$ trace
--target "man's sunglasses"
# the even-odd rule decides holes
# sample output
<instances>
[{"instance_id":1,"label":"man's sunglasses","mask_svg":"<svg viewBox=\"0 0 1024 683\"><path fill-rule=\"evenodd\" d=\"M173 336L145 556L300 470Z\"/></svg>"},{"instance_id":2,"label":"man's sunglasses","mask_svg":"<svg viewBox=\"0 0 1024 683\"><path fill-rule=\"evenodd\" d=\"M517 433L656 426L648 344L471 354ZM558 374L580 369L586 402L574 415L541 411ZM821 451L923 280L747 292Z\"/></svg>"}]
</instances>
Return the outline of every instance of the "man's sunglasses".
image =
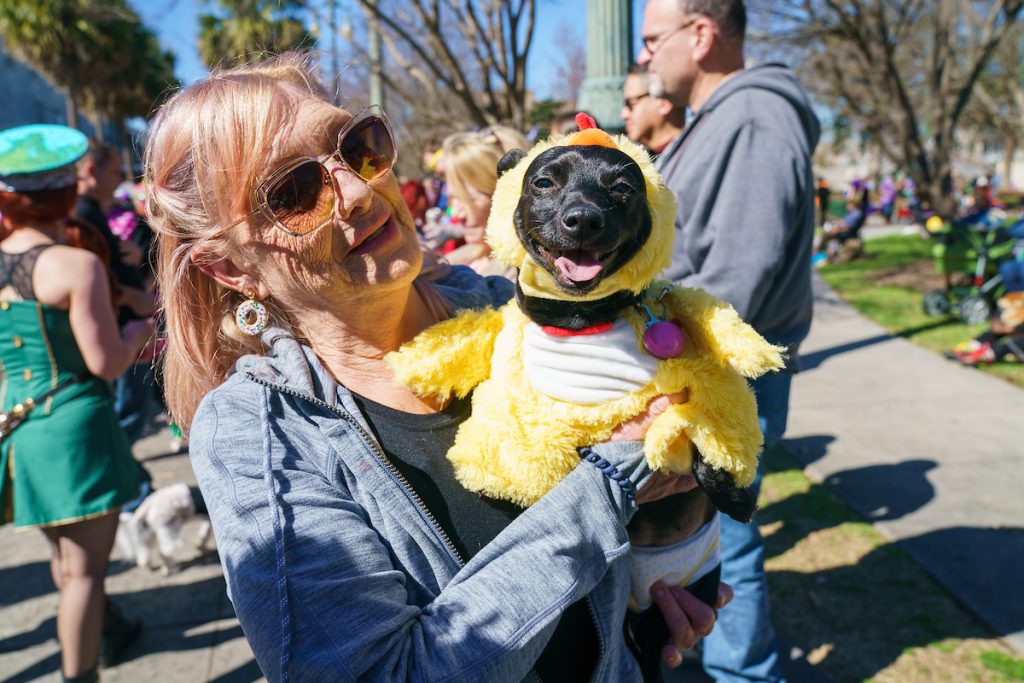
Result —
<instances>
[{"instance_id":1,"label":"man's sunglasses","mask_svg":"<svg viewBox=\"0 0 1024 683\"><path fill-rule=\"evenodd\" d=\"M254 190L253 210L227 228L237 225L259 212L277 227L294 236L309 235L330 222L338 199L330 171L324 162L334 157L349 170L367 182L386 174L395 164L397 152L391 125L382 109L376 104L359 112L339 132L335 152L323 157L301 157L286 163Z\"/></svg>"}]
</instances>

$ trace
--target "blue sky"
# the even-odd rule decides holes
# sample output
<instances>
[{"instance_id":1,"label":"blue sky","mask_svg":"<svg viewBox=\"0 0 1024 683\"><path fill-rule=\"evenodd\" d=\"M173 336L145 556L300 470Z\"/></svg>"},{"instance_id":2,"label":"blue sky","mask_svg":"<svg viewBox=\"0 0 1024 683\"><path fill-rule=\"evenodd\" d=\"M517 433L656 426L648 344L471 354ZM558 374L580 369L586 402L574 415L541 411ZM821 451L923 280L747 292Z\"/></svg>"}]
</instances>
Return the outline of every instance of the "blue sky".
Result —
<instances>
[{"instance_id":1,"label":"blue sky","mask_svg":"<svg viewBox=\"0 0 1024 683\"><path fill-rule=\"evenodd\" d=\"M565 32L569 30L574 38L584 45L586 25L586 0L537 0L537 24L527 72L527 83L537 97L549 97L556 69L565 61L558 53L559 45L565 43ZM156 32L165 48L173 51L177 58L176 74L186 85L200 78L206 73L197 50L198 16L209 11L209 4L203 0L129 0L147 25ZM643 0L634 0L634 30L638 34ZM338 3L344 7L346 1Z\"/></svg>"}]
</instances>

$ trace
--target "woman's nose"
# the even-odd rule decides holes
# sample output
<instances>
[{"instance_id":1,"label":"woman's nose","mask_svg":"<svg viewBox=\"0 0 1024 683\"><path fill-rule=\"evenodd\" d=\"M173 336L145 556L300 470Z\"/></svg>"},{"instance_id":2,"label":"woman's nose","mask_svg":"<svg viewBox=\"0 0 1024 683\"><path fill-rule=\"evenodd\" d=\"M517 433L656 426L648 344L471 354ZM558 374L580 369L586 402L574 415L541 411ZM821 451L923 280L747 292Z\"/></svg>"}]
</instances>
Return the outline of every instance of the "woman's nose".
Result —
<instances>
[{"instance_id":1,"label":"woman's nose","mask_svg":"<svg viewBox=\"0 0 1024 683\"><path fill-rule=\"evenodd\" d=\"M342 164L332 159L327 162L337 198L337 210L341 219L346 221L350 219L352 215L369 210L373 201L374 191L367 182Z\"/></svg>"}]
</instances>

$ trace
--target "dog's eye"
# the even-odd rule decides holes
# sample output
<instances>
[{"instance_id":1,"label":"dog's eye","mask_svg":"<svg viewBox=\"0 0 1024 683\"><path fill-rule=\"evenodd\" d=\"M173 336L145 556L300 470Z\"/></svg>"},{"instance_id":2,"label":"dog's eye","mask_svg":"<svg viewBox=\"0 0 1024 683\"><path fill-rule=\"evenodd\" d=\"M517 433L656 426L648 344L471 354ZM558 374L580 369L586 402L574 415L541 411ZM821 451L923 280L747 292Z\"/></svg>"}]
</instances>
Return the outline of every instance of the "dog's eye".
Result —
<instances>
[{"instance_id":1,"label":"dog's eye","mask_svg":"<svg viewBox=\"0 0 1024 683\"><path fill-rule=\"evenodd\" d=\"M555 184L550 178L541 176L537 178L533 181L533 186L538 189L548 189L553 188Z\"/></svg>"},{"instance_id":2,"label":"dog's eye","mask_svg":"<svg viewBox=\"0 0 1024 683\"><path fill-rule=\"evenodd\" d=\"M612 186L611 191L613 194L624 197L630 194L633 190L633 186L624 181L618 181Z\"/></svg>"}]
</instances>

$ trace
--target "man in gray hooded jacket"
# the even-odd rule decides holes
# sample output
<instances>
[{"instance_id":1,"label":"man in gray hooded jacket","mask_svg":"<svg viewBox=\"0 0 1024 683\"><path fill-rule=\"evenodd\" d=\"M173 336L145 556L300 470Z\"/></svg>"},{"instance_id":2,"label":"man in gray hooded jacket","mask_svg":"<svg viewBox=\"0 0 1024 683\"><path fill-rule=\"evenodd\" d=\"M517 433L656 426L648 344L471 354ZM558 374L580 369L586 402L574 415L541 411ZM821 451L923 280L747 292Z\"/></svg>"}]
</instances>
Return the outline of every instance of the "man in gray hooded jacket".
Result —
<instances>
[{"instance_id":1,"label":"man in gray hooded jacket","mask_svg":"<svg viewBox=\"0 0 1024 683\"><path fill-rule=\"evenodd\" d=\"M778 442L785 431L790 387L798 346L809 330L812 311L810 257L814 220L814 188L811 158L820 130L807 96L789 69L775 63L744 69L743 48L746 18L743 0L648 0L644 13L643 47L637 60L660 78L666 99L691 111L689 123L658 160L659 169L678 198L677 237L668 277L685 286L702 288L732 303L743 318L769 340L789 347L790 368L754 382L766 448ZM734 602L721 614L718 627L704 643L703 667L718 681L781 681L769 614L763 562L763 544L755 521L746 526L725 518L722 529L723 579L736 590Z\"/></svg>"}]
</instances>

